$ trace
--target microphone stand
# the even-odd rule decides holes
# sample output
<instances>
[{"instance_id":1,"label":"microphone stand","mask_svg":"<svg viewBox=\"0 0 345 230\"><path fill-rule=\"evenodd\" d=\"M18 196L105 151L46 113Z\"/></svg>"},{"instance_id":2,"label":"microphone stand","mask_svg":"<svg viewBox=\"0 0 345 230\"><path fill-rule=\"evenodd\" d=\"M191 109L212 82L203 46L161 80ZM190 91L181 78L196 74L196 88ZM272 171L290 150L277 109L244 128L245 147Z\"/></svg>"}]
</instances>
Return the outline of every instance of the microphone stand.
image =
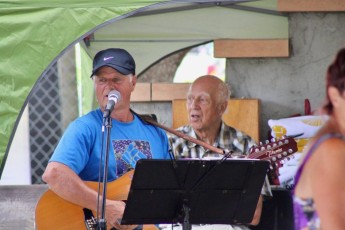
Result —
<instances>
[{"instance_id":1,"label":"microphone stand","mask_svg":"<svg viewBox=\"0 0 345 230\"><path fill-rule=\"evenodd\" d=\"M112 120L110 116L111 112L112 111L106 110L104 111L103 120L103 128L106 127L106 136L105 161L103 171L103 183L102 198L102 202L101 217L98 221L97 226L97 230L106 230L107 224L106 225L105 212L106 203L107 183L108 168L109 156L110 135L112 124ZM98 207L97 210L99 210Z\"/></svg>"},{"instance_id":2,"label":"microphone stand","mask_svg":"<svg viewBox=\"0 0 345 230\"><path fill-rule=\"evenodd\" d=\"M143 121L150 124L161 128L173 134L186 140L190 141L214 152L222 155L226 155L227 158L232 158L232 156L233 152L228 150L221 149L213 146L207 143L192 137L181 132L179 132L171 128L165 126L153 120L152 117L151 117L147 115L141 115L136 113Z\"/></svg>"}]
</instances>

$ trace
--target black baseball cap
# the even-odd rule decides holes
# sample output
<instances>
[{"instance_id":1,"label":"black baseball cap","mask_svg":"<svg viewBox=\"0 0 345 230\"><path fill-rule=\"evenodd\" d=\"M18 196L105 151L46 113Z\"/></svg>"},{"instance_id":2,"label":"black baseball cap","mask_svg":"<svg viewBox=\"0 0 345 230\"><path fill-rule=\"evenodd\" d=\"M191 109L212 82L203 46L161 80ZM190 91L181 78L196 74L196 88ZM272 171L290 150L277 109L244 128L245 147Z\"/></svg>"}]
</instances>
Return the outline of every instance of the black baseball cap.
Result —
<instances>
[{"instance_id":1,"label":"black baseball cap","mask_svg":"<svg viewBox=\"0 0 345 230\"><path fill-rule=\"evenodd\" d=\"M98 70L100 68L104 66L108 66L113 68L119 72L125 75L131 74L129 73L135 74L135 62L133 58L126 50L119 48L110 48L98 52L95 56L93 62L93 70L91 76L92 77Z\"/></svg>"}]
</instances>

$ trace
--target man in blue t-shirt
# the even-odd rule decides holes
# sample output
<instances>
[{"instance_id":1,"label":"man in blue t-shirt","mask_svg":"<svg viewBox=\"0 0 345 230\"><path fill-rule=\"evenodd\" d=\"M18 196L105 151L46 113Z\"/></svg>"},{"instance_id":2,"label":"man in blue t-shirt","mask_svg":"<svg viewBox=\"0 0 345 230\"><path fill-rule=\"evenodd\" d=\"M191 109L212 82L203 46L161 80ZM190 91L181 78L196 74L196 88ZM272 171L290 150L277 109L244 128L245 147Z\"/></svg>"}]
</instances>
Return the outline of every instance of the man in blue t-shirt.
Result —
<instances>
[{"instance_id":1,"label":"man in blue t-shirt","mask_svg":"<svg viewBox=\"0 0 345 230\"><path fill-rule=\"evenodd\" d=\"M85 208L96 211L98 202L98 192L88 186L84 181L99 181L100 162L104 162L105 156L102 157L102 152L105 148L101 142L105 140L104 130L106 118L110 116L111 127L109 144L108 181L114 181L135 166L136 162L140 159L169 159L169 147L167 137L164 131L157 127L145 123L135 114L130 109L130 96L136 85L135 62L133 58L126 50L111 48L98 52L95 56L93 62L93 71L91 75L94 85L99 108L77 119L69 125L52 156L43 175L43 179L49 186L51 190L64 199ZM105 213L105 217L109 226L119 229L130 229L136 227L120 225L119 221L122 217L126 205L123 201L107 199Z\"/></svg>"}]
</instances>

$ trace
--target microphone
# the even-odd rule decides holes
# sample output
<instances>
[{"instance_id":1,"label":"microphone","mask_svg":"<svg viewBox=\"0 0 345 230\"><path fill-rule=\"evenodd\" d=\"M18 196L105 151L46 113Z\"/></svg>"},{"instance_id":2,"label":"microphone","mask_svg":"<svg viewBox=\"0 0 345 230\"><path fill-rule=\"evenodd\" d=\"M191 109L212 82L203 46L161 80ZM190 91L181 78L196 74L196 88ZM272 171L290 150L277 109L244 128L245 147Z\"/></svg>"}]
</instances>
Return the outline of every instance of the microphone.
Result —
<instances>
[{"instance_id":1,"label":"microphone","mask_svg":"<svg viewBox=\"0 0 345 230\"><path fill-rule=\"evenodd\" d=\"M115 104L119 102L121 99L121 94L117 90L113 90L109 92L108 97L108 102L105 108L103 117L108 117L111 113L114 108Z\"/></svg>"}]
</instances>

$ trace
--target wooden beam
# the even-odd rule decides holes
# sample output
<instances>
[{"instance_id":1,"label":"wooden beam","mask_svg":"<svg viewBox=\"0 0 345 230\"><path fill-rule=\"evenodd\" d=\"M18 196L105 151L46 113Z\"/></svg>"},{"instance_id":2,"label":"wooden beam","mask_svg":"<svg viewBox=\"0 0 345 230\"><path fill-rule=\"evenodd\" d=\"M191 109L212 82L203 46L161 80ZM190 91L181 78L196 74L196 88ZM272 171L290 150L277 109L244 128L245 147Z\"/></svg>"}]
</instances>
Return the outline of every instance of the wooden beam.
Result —
<instances>
[{"instance_id":1,"label":"wooden beam","mask_svg":"<svg viewBox=\"0 0 345 230\"><path fill-rule=\"evenodd\" d=\"M214 56L217 58L243 58L266 57L289 57L289 43L288 39L248 39L250 40L242 39L238 40L232 39L222 39L214 41Z\"/></svg>"},{"instance_id":2,"label":"wooden beam","mask_svg":"<svg viewBox=\"0 0 345 230\"><path fill-rule=\"evenodd\" d=\"M152 96L151 100L154 101L171 101L175 99L185 99L188 90L190 85L189 83L152 83Z\"/></svg>"},{"instance_id":3,"label":"wooden beam","mask_svg":"<svg viewBox=\"0 0 345 230\"><path fill-rule=\"evenodd\" d=\"M136 83L136 85L134 91L132 92L131 99L132 102L144 102L151 101L151 83Z\"/></svg>"},{"instance_id":4,"label":"wooden beam","mask_svg":"<svg viewBox=\"0 0 345 230\"><path fill-rule=\"evenodd\" d=\"M278 0L278 11L285 12L338 12L345 11L345 1L343 0Z\"/></svg>"}]
</instances>

